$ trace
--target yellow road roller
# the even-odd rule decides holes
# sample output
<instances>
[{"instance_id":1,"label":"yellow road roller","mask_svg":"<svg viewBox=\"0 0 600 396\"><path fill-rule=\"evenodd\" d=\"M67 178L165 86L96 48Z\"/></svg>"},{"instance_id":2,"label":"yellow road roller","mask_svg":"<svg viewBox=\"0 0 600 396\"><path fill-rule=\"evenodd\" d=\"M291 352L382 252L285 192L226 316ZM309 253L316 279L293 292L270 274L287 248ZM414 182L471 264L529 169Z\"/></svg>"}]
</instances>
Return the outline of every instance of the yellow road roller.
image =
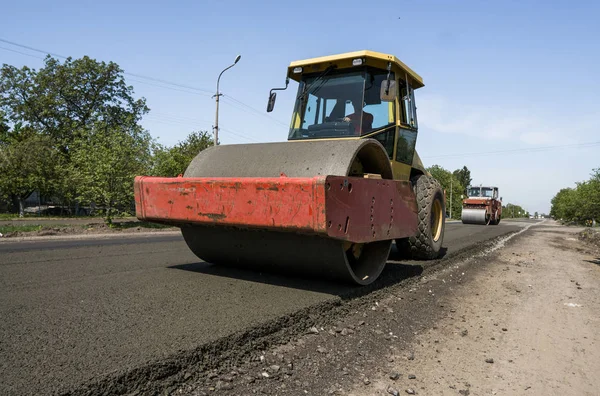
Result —
<instances>
[{"instance_id":1,"label":"yellow road roller","mask_svg":"<svg viewBox=\"0 0 600 396\"><path fill-rule=\"evenodd\" d=\"M179 226L189 248L202 260L218 265L241 267L256 270L325 278L362 285L375 281L385 266L393 243L411 259L434 259L439 256L443 241L445 224L445 198L439 183L426 171L415 149L418 132L414 90L424 86L422 78L393 55L365 50L292 62L288 67L285 87L270 90L267 111L273 111L277 92L287 89L291 79L299 84L287 142L256 144L219 145L202 151L195 157L181 177L171 178L138 176L135 180L136 215L138 219Z\"/></svg>"}]
</instances>

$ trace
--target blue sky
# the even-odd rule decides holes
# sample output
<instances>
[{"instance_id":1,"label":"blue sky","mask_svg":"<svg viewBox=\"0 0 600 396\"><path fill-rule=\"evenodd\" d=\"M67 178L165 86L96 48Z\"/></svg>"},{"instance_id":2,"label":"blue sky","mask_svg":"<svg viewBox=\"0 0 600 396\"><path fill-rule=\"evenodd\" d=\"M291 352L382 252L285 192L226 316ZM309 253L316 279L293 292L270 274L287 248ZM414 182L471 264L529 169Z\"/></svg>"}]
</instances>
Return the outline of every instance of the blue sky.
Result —
<instances>
[{"instance_id":1,"label":"blue sky","mask_svg":"<svg viewBox=\"0 0 600 396\"><path fill-rule=\"evenodd\" d=\"M164 144L175 144L193 130L211 130L214 120L214 101L211 97L219 73L240 53L242 60L221 78L220 140L224 144L286 140L296 86L279 94L274 113L265 113L269 88L283 85L287 65L293 60L364 49L395 54L423 77L426 86L416 92L420 128L417 148L426 165L438 164L452 171L465 165L472 171L473 183L498 185L505 202L519 203L531 212L549 212L551 198L559 189L587 179L592 169L600 167L600 145L588 146L580 144L600 141L600 1L329 1L178 1L168 2L64 1L34 1L3 4L0 38L55 53L75 57L87 56L118 63L126 72L161 79L197 89L182 88L139 77L126 77L138 96L146 97L151 111L142 124ZM40 53L0 42L0 63L39 68L42 64Z\"/></svg>"}]
</instances>

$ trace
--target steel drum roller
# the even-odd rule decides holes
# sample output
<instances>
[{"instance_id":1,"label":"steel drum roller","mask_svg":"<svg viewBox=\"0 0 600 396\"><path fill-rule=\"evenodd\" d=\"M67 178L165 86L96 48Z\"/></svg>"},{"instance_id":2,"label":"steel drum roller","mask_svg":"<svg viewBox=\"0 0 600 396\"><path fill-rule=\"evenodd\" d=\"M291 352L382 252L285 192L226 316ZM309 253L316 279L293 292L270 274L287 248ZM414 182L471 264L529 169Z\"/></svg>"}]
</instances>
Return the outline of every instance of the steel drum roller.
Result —
<instances>
[{"instance_id":1,"label":"steel drum roller","mask_svg":"<svg viewBox=\"0 0 600 396\"><path fill-rule=\"evenodd\" d=\"M461 219L464 224L477 224L484 225L489 223L491 217L487 213L485 209L470 209L466 208L462 210L462 214Z\"/></svg>"},{"instance_id":2,"label":"steel drum roller","mask_svg":"<svg viewBox=\"0 0 600 396\"><path fill-rule=\"evenodd\" d=\"M378 277L386 263L392 242L387 240L358 245L323 237L293 233L195 225L181 226L183 236L190 249L200 258L210 263L260 270L315 276L365 285L370 283ZM378 141L371 139L355 140L311 141L218 146L207 149L198 154L186 170L184 177L277 177L282 175L290 177L311 177L319 175L360 176L366 173L379 174L385 179L393 179L391 164L384 148Z\"/></svg>"}]
</instances>

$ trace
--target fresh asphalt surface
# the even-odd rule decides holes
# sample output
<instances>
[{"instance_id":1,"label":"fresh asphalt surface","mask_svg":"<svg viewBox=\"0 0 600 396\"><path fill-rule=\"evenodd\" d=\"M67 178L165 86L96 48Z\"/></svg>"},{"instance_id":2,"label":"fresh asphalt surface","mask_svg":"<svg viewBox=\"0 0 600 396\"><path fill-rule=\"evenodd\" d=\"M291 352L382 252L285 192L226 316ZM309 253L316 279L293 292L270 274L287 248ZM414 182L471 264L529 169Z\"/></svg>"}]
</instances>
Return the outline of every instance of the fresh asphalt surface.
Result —
<instances>
[{"instance_id":1,"label":"fresh asphalt surface","mask_svg":"<svg viewBox=\"0 0 600 396\"><path fill-rule=\"evenodd\" d=\"M157 236L144 235L105 239L42 240L14 242L6 240L0 242L0 394L48 394L71 389L109 374L139 367L267 321L343 294L351 287L333 283L221 268L200 261L191 253L178 233ZM447 223L444 245L447 257L467 247L522 228L525 223L506 221L497 226L482 226ZM386 276L397 264L390 262L381 276ZM412 265L431 265L431 262L411 262Z\"/></svg>"}]
</instances>

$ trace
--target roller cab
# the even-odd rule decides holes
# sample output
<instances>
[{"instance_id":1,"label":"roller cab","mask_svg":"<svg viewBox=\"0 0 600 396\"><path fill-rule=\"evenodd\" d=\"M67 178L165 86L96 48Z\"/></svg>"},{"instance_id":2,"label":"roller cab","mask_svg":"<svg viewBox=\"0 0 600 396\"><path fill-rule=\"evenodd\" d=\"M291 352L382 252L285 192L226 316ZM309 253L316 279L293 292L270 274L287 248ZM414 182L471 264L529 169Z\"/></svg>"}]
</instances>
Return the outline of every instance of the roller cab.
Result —
<instances>
[{"instance_id":1,"label":"roller cab","mask_svg":"<svg viewBox=\"0 0 600 396\"><path fill-rule=\"evenodd\" d=\"M332 139L350 139L371 138L380 142L384 148L391 163L394 180L408 180L417 174L428 174L415 150L418 128L415 99L415 90L424 86L422 78L416 73L393 55L370 51L357 51L344 54L315 58L292 62L287 71L286 88L276 88L271 90L267 111L272 111L275 104L276 91L286 89L290 80L298 82L296 98L288 135L288 141L298 141Z\"/></svg>"},{"instance_id":2,"label":"roller cab","mask_svg":"<svg viewBox=\"0 0 600 396\"><path fill-rule=\"evenodd\" d=\"M393 56L368 50L294 62L289 65L285 88L271 89L267 111L273 110L277 91L286 89L291 79L299 84L287 142L258 144L215 146L200 152L190 164L182 178L137 177L135 181L136 216L140 219L179 226L187 244L198 257L210 263L309 276L317 276L364 285L376 280L386 263L393 242L410 257L424 259L437 258L443 240L445 204L440 185L425 170L416 152L417 124L414 90L423 86L422 78Z\"/></svg>"}]
</instances>

